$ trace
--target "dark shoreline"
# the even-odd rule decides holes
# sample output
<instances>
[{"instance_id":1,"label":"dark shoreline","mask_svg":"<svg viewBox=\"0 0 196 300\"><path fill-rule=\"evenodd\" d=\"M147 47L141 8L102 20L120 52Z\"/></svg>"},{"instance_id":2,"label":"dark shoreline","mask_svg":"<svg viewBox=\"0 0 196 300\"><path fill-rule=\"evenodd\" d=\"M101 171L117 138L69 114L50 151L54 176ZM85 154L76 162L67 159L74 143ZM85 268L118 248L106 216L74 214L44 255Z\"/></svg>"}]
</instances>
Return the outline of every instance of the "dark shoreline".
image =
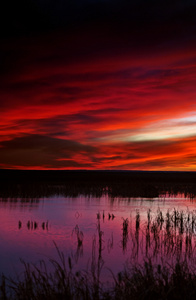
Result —
<instances>
[{"instance_id":1,"label":"dark shoreline","mask_svg":"<svg viewBox=\"0 0 196 300\"><path fill-rule=\"evenodd\" d=\"M22 170L4 169L0 169L0 178L1 182L4 181L12 181L26 180L24 181L33 180L38 180L38 179L43 181L48 180L59 180L61 181L65 179L82 179L83 177L96 179L98 178L100 179L103 175L105 178L114 177L118 177L120 181L122 178L137 179L155 179L155 178L163 180L196 180L196 171L150 171L128 170Z\"/></svg>"},{"instance_id":2,"label":"dark shoreline","mask_svg":"<svg viewBox=\"0 0 196 300\"><path fill-rule=\"evenodd\" d=\"M189 197L193 199L196 195L196 172L182 172L174 171L170 172L162 171L102 171L73 170L67 171L61 170L57 171L52 170L48 171L42 170L0 170L0 197L4 198L9 197L31 198L48 197L54 195L59 195L76 197L80 194L87 195L92 195L99 197L106 193L113 197L139 197L154 198L166 193L173 194L183 193L185 197Z\"/></svg>"}]
</instances>

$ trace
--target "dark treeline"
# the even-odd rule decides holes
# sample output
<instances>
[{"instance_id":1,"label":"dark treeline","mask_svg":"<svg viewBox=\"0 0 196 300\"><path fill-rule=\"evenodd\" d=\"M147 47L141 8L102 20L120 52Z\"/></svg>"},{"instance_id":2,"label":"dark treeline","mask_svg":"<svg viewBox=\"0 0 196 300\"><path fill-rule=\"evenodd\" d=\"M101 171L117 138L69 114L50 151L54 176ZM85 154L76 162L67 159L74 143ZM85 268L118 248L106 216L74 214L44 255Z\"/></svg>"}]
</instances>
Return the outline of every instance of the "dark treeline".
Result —
<instances>
[{"instance_id":1,"label":"dark treeline","mask_svg":"<svg viewBox=\"0 0 196 300\"><path fill-rule=\"evenodd\" d=\"M112 197L146 197L151 198L156 197L167 192L171 194L184 193L186 197L194 198L196 194L196 172L172 172L150 171L67 171L42 171L32 170L28 171L20 170L0 170L0 198L6 198L8 197L13 198L18 197L25 198L32 197L30 198L48 197L52 195L59 195L76 197L80 194L89 195L100 197L103 193L107 193Z\"/></svg>"}]
</instances>

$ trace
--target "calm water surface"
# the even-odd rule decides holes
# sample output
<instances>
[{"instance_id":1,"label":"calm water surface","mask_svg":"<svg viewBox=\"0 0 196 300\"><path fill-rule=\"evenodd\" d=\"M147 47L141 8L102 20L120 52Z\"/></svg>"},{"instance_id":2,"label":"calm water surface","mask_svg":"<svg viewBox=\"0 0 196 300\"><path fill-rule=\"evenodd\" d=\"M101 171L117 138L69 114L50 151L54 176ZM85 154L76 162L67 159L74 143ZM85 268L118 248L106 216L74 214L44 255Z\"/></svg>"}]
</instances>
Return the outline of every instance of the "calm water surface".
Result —
<instances>
[{"instance_id":1,"label":"calm water surface","mask_svg":"<svg viewBox=\"0 0 196 300\"><path fill-rule=\"evenodd\" d=\"M137 252L134 240L135 238L136 215L139 210L140 217L140 229L139 244L141 249L145 239L144 227L147 223L147 212L151 209L151 218L155 217L158 209L162 210L164 215L169 211L174 209L193 212L196 208L196 200L187 198L179 194L174 196L165 195L158 198L151 199L131 198L133 199L118 198L112 199L106 195L100 198L80 196L73 198L58 197L42 198L30 201L24 201L24 199L0 199L0 247L1 273L12 276L20 273L23 269L20 258L26 261L35 263L42 259L46 260L51 257L58 259L58 257L54 242L66 257L71 257L75 270L90 269L93 255L93 259L101 263L103 276L109 280L111 276L110 269L115 274L123 269L124 265L133 258L141 261L146 254L144 250ZM127 219L128 221L128 236L123 240L122 223ZM76 231L75 229L79 230L83 239L82 245L78 246ZM98 225L102 234L102 243L100 248L98 233ZM99 212L101 216L97 217Z\"/></svg>"}]
</instances>

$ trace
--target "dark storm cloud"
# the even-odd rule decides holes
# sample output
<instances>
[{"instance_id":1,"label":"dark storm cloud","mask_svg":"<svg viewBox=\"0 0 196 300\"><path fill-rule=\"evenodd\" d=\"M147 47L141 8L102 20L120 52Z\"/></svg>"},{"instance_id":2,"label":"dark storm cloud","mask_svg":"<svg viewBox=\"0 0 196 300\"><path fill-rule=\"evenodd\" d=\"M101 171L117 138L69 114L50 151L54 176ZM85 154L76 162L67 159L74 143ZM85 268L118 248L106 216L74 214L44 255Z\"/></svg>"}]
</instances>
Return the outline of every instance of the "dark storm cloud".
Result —
<instances>
[{"instance_id":1,"label":"dark storm cloud","mask_svg":"<svg viewBox=\"0 0 196 300\"><path fill-rule=\"evenodd\" d=\"M91 163L86 163L78 162L74 160L74 156L81 152L84 157L90 155L97 151L94 147L86 145L73 141L69 140L64 140L40 135L28 135L21 137L15 138L11 140L7 141L2 141L0 144L0 166L6 165L7 167L12 166L37 167L47 167L51 168L62 167L89 167Z\"/></svg>"},{"instance_id":2,"label":"dark storm cloud","mask_svg":"<svg viewBox=\"0 0 196 300\"><path fill-rule=\"evenodd\" d=\"M95 149L91 146L86 146L74 141L57 139L46 136L36 134L34 135L27 135L23 137L19 137L12 140L0 142L1 149L35 149L39 148L48 149L52 154L54 150L61 151L64 153L70 154L74 152L81 151L87 152L91 152Z\"/></svg>"}]
</instances>

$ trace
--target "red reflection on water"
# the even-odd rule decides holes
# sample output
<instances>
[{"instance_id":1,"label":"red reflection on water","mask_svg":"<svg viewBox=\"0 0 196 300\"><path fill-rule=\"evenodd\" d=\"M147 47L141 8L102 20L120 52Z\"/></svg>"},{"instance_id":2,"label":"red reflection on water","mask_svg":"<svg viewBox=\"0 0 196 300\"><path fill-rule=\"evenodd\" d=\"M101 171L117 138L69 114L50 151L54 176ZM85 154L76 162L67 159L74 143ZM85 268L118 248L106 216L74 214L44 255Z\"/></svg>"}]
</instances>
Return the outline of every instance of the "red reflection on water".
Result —
<instances>
[{"instance_id":1,"label":"red reflection on water","mask_svg":"<svg viewBox=\"0 0 196 300\"><path fill-rule=\"evenodd\" d=\"M40 199L36 202L22 203L20 199L13 202L1 202L0 217L1 222L0 241L0 253L2 260L2 272L10 275L13 271L20 272L22 268L19 257L28 262L36 262L40 259L52 257L58 260L58 255L54 243L58 246L59 250L63 252L66 258L70 257L75 271L100 267L103 279L111 281L112 277L110 270L115 274L123 269L125 264L141 263L145 259L151 257L156 263L160 263L162 258L171 263L176 257L193 259L193 255L196 225L196 217L194 211L194 203L179 195L172 198L167 195L163 198L149 199L111 199L106 195L99 199L92 197L63 198L59 197L46 199ZM189 210L186 209L189 204Z\"/></svg>"}]
</instances>

